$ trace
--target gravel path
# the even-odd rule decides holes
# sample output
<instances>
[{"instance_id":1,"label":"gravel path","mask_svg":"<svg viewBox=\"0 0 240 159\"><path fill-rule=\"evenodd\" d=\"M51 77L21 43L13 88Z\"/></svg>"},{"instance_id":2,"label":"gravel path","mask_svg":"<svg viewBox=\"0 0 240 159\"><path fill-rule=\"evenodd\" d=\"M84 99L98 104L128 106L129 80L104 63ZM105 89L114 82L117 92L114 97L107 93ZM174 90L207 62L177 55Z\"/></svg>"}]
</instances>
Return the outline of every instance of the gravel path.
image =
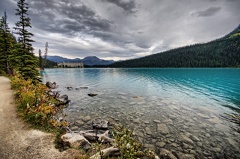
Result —
<instances>
[{"instance_id":1,"label":"gravel path","mask_svg":"<svg viewBox=\"0 0 240 159\"><path fill-rule=\"evenodd\" d=\"M13 91L10 88L10 81L8 78L0 76L0 159L59 159L66 159L73 158L75 151L73 150L63 151L65 152L61 153L56 149L55 149L53 144L54 136L51 134L32 129L29 128L27 124L22 121L16 114L16 107L14 103Z\"/></svg>"}]
</instances>

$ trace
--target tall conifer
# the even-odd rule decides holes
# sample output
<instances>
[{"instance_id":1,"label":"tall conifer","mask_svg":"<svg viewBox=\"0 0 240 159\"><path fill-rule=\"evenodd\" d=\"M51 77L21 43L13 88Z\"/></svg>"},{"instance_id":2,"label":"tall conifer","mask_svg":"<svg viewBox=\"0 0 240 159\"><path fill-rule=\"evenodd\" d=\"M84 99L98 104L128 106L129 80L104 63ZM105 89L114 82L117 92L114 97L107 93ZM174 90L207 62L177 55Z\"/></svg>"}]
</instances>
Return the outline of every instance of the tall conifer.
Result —
<instances>
[{"instance_id":1,"label":"tall conifer","mask_svg":"<svg viewBox=\"0 0 240 159\"><path fill-rule=\"evenodd\" d=\"M17 3L18 8L16 10L16 15L20 18L18 22L16 23L16 27L13 28L17 31L16 34L18 34L18 42L20 46L17 51L17 55L20 63L19 64L19 70L23 77L26 79L30 78L34 80L32 81L36 81L37 80L38 72L36 68L37 68L37 62L36 58L33 53L33 48L31 43L35 41L31 39L33 35L33 34L26 29L31 28L30 18L28 16L28 4L24 1L26 0L19 0Z\"/></svg>"},{"instance_id":2,"label":"tall conifer","mask_svg":"<svg viewBox=\"0 0 240 159\"><path fill-rule=\"evenodd\" d=\"M12 74L12 69L10 65L10 61L9 58L11 54L11 50L15 41L14 42L14 38L10 32L10 28L8 26L7 19L7 15L5 10L4 14L0 20L0 69L7 74L10 75Z\"/></svg>"}]
</instances>

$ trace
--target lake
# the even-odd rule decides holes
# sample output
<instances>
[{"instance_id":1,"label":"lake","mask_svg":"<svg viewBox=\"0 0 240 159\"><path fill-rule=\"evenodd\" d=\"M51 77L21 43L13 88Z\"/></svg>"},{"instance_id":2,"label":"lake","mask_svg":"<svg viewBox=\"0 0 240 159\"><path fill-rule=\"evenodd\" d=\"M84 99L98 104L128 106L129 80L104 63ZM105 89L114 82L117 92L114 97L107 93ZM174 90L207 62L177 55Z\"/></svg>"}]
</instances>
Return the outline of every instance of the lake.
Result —
<instances>
[{"instance_id":1,"label":"lake","mask_svg":"<svg viewBox=\"0 0 240 159\"><path fill-rule=\"evenodd\" d=\"M58 90L63 94L67 94L71 101L70 105L63 111L67 114L66 119L72 122L77 121L73 129L90 129L92 120L98 118L108 119L111 123L123 124L133 131L144 146L149 148L154 149L158 152L161 147L172 151L179 155L186 154L200 158L222 158L227 156L231 158L237 158L240 154L240 143L239 145L240 134L232 129L237 126L222 118L227 113L234 113L234 111L240 109L240 69L227 68L223 69L219 68L182 68L178 69L172 68L108 68L102 69L94 68L74 69L46 69L42 72L44 81L56 82L59 86ZM93 97L89 97L87 93L95 93L99 95ZM88 89L77 89L80 87L88 87ZM73 87L71 91L65 87Z\"/></svg>"}]
</instances>

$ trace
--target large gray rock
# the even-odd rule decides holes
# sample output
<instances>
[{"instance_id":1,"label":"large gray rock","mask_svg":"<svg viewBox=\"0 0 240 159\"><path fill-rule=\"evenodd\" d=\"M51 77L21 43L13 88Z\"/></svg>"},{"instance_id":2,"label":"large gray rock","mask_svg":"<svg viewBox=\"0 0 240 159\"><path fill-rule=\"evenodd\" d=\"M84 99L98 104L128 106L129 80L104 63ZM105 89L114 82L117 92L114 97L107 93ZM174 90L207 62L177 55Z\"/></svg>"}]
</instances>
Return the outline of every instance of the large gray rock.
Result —
<instances>
[{"instance_id":1,"label":"large gray rock","mask_svg":"<svg viewBox=\"0 0 240 159\"><path fill-rule=\"evenodd\" d=\"M71 147L80 148L84 148L82 149L86 150L90 149L91 143L83 136L77 133L66 133L66 134L61 136L61 140L62 138L63 142L65 142L69 143Z\"/></svg>"},{"instance_id":2,"label":"large gray rock","mask_svg":"<svg viewBox=\"0 0 240 159\"><path fill-rule=\"evenodd\" d=\"M70 101L69 99L68 101L68 96L67 95L63 95L61 96L57 98L56 98L59 103L55 104L58 106L61 105L65 105L69 103Z\"/></svg>"},{"instance_id":3,"label":"large gray rock","mask_svg":"<svg viewBox=\"0 0 240 159\"><path fill-rule=\"evenodd\" d=\"M166 124L162 123L160 124L158 124L157 127L157 131L162 134L165 135L170 133L169 129Z\"/></svg>"},{"instance_id":4,"label":"large gray rock","mask_svg":"<svg viewBox=\"0 0 240 159\"><path fill-rule=\"evenodd\" d=\"M109 122L107 120L97 119L93 121L92 124L93 129L100 129L104 130L108 129L109 125Z\"/></svg>"},{"instance_id":5,"label":"large gray rock","mask_svg":"<svg viewBox=\"0 0 240 159\"><path fill-rule=\"evenodd\" d=\"M56 89L58 86L57 87L56 82L52 82L54 83L48 81L47 83L46 81L46 86L51 89Z\"/></svg>"}]
</instances>

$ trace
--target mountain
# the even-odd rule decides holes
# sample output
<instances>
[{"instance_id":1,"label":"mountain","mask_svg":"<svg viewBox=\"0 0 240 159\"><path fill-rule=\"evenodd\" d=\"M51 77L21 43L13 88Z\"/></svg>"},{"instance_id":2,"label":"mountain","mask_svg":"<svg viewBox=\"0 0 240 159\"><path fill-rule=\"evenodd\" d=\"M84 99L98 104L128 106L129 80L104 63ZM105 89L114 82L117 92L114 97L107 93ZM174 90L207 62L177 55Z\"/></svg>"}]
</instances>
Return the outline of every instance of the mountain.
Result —
<instances>
[{"instance_id":1,"label":"mountain","mask_svg":"<svg viewBox=\"0 0 240 159\"><path fill-rule=\"evenodd\" d=\"M183 47L151 55L136 59L128 60L120 62L116 62L109 67L240 67L240 25L231 32L225 36L221 38L207 43L201 44L197 44Z\"/></svg>"},{"instance_id":2,"label":"mountain","mask_svg":"<svg viewBox=\"0 0 240 159\"><path fill-rule=\"evenodd\" d=\"M89 57L84 57L86 58L82 59L82 62L86 65L90 66L97 65L109 65L114 63L114 61L112 60L104 60L97 58L99 57L93 56L87 56Z\"/></svg>"},{"instance_id":3,"label":"mountain","mask_svg":"<svg viewBox=\"0 0 240 159\"><path fill-rule=\"evenodd\" d=\"M107 60L99 59L98 57L94 56L90 56L86 57L83 59L82 60L78 58L72 59L65 58L60 56L47 56L47 58L49 61L58 62L56 63L65 62L83 62L85 66L86 65L90 66L99 65L109 65L114 63L114 61L112 60Z\"/></svg>"},{"instance_id":4,"label":"mountain","mask_svg":"<svg viewBox=\"0 0 240 159\"><path fill-rule=\"evenodd\" d=\"M82 61L78 58L74 59L70 59L59 56L47 56L47 58L49 61L58 62L56 63L63 62L80 62Z\"/></svg>"}]
</instances>

